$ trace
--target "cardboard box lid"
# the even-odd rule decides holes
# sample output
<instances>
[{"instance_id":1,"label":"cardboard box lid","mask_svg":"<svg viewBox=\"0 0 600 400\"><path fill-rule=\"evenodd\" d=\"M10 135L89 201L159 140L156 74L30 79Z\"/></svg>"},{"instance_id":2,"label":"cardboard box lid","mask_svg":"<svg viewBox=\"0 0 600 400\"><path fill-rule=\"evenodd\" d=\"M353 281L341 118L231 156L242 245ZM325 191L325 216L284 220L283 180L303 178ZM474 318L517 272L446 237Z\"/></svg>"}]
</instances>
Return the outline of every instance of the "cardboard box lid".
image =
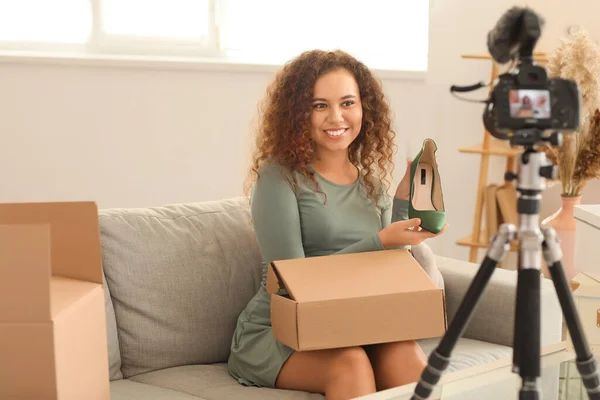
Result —
<instances>
[{"instance_id":1,"label":"cardboard box lid","mask_svg":"<svg viewBox=\"0 0 600 400\"><path fill-rule=\"evenodd\" d=\"M51 274L81 280L102 284L102 266L98 212L96 203L87 201L78 202L12 203L0 204L0 225L45 224L49 225L50 239ZM45 275L48 282L47 271L40 269L40 274ZM36 274L35 269L29 274Z\"/></svg>"},{"instance_id":2,"label":"cardboard box lid","mask_svg":"<svg viewBox=\"0 0 600 400\"><path fill-rule=\"evenodd\" d=\"M426 273L406 249L395 249L369 252L324 256L296 259L275 261L271 263L267 280L267 290L271 293L276 293L281 288L285 288L292 299L301 302L306 302L374 296L403 292L412 292L434 290L440 290L434 284Z\"/></svg>"}]
</instances>

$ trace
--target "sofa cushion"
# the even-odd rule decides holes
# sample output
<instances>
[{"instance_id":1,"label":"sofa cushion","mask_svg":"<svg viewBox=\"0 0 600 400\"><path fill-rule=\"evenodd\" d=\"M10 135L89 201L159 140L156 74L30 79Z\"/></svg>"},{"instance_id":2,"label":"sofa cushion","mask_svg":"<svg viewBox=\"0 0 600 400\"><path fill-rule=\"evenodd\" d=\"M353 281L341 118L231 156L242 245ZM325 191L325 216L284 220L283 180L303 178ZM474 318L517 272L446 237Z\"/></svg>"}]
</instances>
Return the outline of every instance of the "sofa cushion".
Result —
<instances>
[{"instance_id":1,"label":"sofa cushion","mask_svg":"<svg viewBox=\"0 0 600 400\"><path fill-rule=\"evenodd\" d=\"M249 400L325 400L324 396L307 392L267 388L247 387L240 384L230 376L225 363L220 363L209 365L195 365L171 368L140 375L130 378L133 381L170 389L194 395L207 400L236 400L240 399Z\"/></svg>"},{"instance_id":2,"label":"sofa cushion","mask_svg":"<svg viewBox=\"0 0 600 400\"><path fill-rule=\"evenodd\" d=\"M191 394L209 400L266 399L323 400L325 396L298 391L288 391L268 388L246 387L240 384L229 375L226 364L219 363L211 365L194 365L171 368L139 375L129 378L133 381L175 390ZM451 362L446 371L451 372L483 364L512 355L512 348L505 346L492 344L470 339L460 338L453 352ZM439 342L440 338L419 340L419 343L427 355L433 351Z\"/></svg>"},{"instance_id":3,"label":"sofa cushion","mask_svg":"<svg viewBox=\"0 0 600 400\"><path fill-rule=\"evenodd\" d=\"M262 274L261 258L251 221L248 200L243 197L218 201L168 205L159 207L99 210L99 214L104 270L112 298L117 322L122 365L121 369L124 377L174 366L223 362L227 360L233 333L238 315L258 289Z\"/></svg>"},{"instance_id":4,"label":"sofa cushion","mask_svg":"<svg viewBox=\"0 0 600 400\"><path fill-rule=\"evenodd\" d=\"M485 364L503 358L512 356L512 348L508 346L494 344L477 340L465 338L461 337L457 342L451 354L451 360L445 372L452 372L475 366ZM422 339L417 341L425 353L428 356L434 351L441 338L432 338L430 339Z\"/></svg>"},{"instance_id":5,"label":"sofa cushion","mask_svg":"<svg viewBox=\"0 0 600 400\"><path fill-rule=\"evenodd\" d=\"M109 372L109 379L112 380L122 379L123 377L121 370L121 359L119 347L115 314L109 288L108 288L104 272L103 274L103 287L105 299L105 311L106 319L107 337Z\"/></svg>"},{"instance_id":6,"label":"sofa cushion","mask_svg":"<svg viewBox=\"0 0 600 400\"><path fill-rule=\"evenodd\" d=\"M140 383L125 379L114 381L110 383L110 400L207 400L196 396L170 389Z\"/></svg>"}]
</instances>

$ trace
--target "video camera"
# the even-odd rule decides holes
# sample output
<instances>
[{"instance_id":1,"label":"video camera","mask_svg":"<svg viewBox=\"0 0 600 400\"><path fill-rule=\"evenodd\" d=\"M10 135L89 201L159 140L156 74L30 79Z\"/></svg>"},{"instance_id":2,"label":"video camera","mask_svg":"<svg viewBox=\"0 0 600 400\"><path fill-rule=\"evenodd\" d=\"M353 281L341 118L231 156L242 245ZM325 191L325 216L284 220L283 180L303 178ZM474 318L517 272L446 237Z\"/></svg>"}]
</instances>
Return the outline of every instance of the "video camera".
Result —
<instances>
[{"instance_id":1,"label":"video camera","mask_svg":"<svg viewBox=\"0 0 600 400\"><path fill-rule=\"evenodd\" d=\"M543 130L551 130L565 132L578 130L580 123L581 96L577 84L573 80L558 78L548 78L546 70L541 66L536 65L533 59L533 50L540 36L543 20L528 8L513 7L504 14L487 36L488 49L492 58L500 64L504 64L511 60L517 65L500 75L488 99L483 101L486 105L483 115L484 127L495 137L502 140L510 140L516 144L523 144L521 138L515 138L516 132L525 132L530 139L534 130L539 136ZM468 87L452 86L451 92L467 92L487 85L481 83ZM535 140L541 140L538 136Z\"/></svg>"}]
</instances>

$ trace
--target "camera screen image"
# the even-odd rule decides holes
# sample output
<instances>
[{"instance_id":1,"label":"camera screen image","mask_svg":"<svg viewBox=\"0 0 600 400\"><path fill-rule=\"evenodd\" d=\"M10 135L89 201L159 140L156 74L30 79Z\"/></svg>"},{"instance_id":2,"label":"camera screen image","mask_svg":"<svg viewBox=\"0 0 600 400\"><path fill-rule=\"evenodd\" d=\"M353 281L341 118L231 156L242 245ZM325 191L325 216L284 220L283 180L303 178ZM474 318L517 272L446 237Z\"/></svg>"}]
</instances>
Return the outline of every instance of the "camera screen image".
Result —
<instances>
[{"instance_id":1,"label":"camera screen image","mask_svg":"<svg viewBox=\"0 0 600 400\"><path fill-rule=\"evenodd\" d=\"M550 95L548 90L522 89L515 89L509 91L510 114L512 118L531 118L546 119L550 118Z\"/></svg>"}]
</instances>

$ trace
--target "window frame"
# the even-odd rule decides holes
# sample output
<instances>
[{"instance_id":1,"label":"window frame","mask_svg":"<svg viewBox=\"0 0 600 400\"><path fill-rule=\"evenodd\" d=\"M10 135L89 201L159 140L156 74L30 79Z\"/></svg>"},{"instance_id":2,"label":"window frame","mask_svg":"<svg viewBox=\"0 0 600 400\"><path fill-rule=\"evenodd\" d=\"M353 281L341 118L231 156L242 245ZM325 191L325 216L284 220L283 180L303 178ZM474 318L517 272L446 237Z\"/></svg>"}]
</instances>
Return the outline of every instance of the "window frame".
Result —
<instances>
[{"instance_id":1,"label":"window frame","mask_svg":"<svg viewBox=\"0 0 600 400\"><path fill-rule=\"evenodd\" d=\"M218 57L218 33L215 15L215 0L208 0L209 14L208 33L202 40L187 40L179 38L166 38L158 39L154 37L137 37L126 35L108 34L102 31L102 21L101 0L90 0L92 4L92 13L93 17L92 30L87 48L90 53L111 54L123 56L128 55L178 57Z\"/></svg>"}]
</instances>

